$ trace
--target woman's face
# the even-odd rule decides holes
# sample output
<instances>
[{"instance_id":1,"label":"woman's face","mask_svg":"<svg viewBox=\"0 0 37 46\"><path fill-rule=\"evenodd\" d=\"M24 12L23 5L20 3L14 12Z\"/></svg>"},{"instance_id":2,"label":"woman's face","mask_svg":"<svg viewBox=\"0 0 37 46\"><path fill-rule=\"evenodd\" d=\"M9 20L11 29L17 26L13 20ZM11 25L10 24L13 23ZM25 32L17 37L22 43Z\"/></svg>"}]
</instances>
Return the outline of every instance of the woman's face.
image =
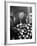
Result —
<instances>
[{"instance_id":1,"label":"woman's face","mask_svg":"<svg viewBox=\"0 0 37 46\"><path fill-rule=\"evenodd\" d=\"M20 12L19 14L19 18L22 19L23 19L24 15L24 12Z\"/></svg>"}]
</instances>

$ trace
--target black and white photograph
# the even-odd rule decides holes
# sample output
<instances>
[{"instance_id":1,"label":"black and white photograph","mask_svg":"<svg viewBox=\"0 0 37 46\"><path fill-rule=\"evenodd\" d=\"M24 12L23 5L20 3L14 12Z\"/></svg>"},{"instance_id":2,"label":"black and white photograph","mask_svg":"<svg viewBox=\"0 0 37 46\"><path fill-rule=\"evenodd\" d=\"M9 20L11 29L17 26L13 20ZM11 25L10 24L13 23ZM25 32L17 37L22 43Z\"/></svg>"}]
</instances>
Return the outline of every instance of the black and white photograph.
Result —
<instances>
[{"instance_id":1,"label":"black and white photograph","mask_svg":"<svg viewBox=\"0 0 37 46\"><path fill-rule=\"evenodd\" d=\"M32 7L22 7L14 6L10 6L10 40L14 40L23 39L32 39Z\"/></svg>"},{"instance_id":2,"label":"black and white photograph","mask_svg":"<svg viewBox=\"0 0 37 46\"><path fill-rule=\"evenodd\" d=\"M29 4L25 3L16 3L10 2L12 3L7 3L6 7L7 6L6 14L7 12L7 43L10 44L25 43L35 42L35 4L32 3L32 4L27 3Z\"/></svg>"}]
</instances>

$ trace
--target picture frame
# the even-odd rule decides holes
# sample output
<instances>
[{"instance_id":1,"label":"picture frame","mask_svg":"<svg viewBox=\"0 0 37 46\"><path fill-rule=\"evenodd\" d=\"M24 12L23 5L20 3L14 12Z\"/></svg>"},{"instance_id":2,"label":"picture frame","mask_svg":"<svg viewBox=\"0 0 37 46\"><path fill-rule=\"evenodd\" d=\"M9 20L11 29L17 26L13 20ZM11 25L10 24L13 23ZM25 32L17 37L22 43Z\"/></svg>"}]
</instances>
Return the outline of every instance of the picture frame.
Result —
<instances>
[{"instance_id":1,"label":"picture frame","mask_svg":"<svg viewBox=\"0 0 37 46\"><path fill-rule=\"evenodd\" d=\"M5 4L5 14L6 16L5 16L5 44L7 44L7 45L13 45L13 44L30 44L31 43L32 44L32 43L36 43L36 3L28 3L28 2L9 2L7 1L7 2L5 2L6 4ZM24 11L24 13L26 13L27 15L32 15L32 32L31 35L32 35L32 38L29 37L27 40L25 35L25 39L20 38L20 39L17 39L18 38L14 39L14 36L13 39L9 38L13 36L11 36L12 34L10 35L10 31L11 31L11 29L10 26L12 25L10 24L11 22L10 19L11 19L12 14L13 14L14 17L16 15L16 18L18 14L17 13L18 13L22 11L23 12ZM31 9L31 14L30 12L29 9ZM17 10L17 9L21 9L21 10ZM16 11L18 12L15 14ZM12 20L13 23L13 20ZM24 9L22 10L22 9ZM13 10L14 9L14 10ZM13 11L14 11L14 12ZM13 12L13 13L12 13ZM27 13L28 13L28 14ZM29 14L30 13L30 14ZM16 14L17 14L17 15ZM30 17L29 17L30 18ZM16 19L17 20L17 19ZM29 19L30 20L30 19ZM16 22L16 21L15 21ZM26 24L27 25L27 24ZM12 29L13 29L13 28ZM30 34L29 35L30 35Z\"/></svg>"}]
</instances>

